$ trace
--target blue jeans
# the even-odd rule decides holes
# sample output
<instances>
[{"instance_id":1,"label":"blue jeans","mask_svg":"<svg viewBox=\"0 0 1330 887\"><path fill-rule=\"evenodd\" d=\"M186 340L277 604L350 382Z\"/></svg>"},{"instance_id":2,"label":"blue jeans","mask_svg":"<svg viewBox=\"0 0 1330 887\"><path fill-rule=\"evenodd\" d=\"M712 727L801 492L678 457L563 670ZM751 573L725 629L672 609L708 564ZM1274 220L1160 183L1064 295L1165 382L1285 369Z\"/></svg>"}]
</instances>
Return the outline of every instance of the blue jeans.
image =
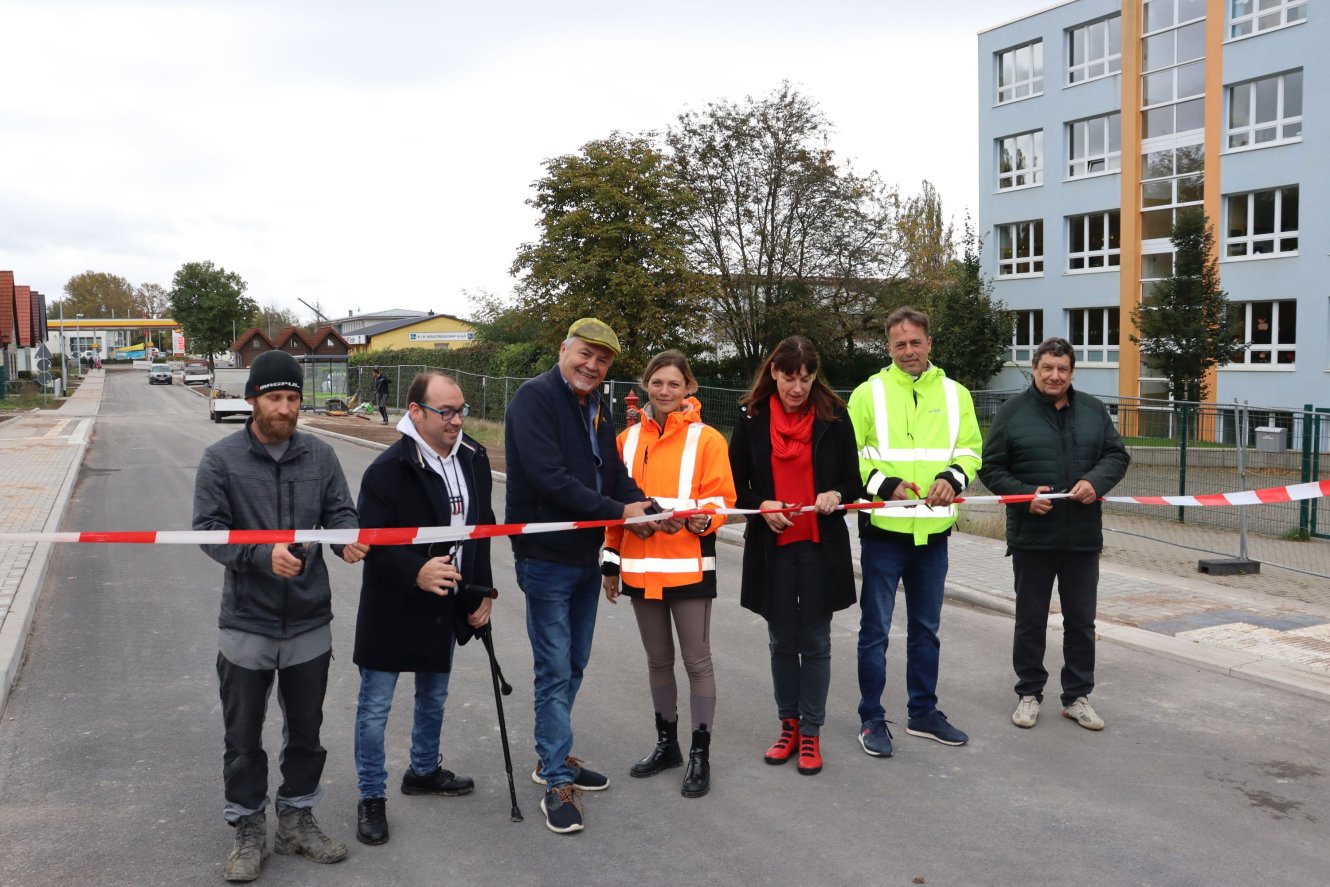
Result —
<instances>
[{"instance_id":1,"label":"blue jeans","mask_svg":"<svg viewBox=\"0 0 1330 887\"><path fill-rule=\"evenodd\" d=\"M386 797L387 772L385 762L384 736L399 673L360 668L361 682L357 706L354 751L361 799ZM428 774L438 766L441 731L450 673L416 672L415 676L415 698L410 759L411 769L418 775Z\"/></svg>"},{"instance_id":2,"label":"blue jeans","mask_svg":"<svg viewBox=\"0 0 1330 887\"><path fill-rule=\"evenodd\" d=\"M575 566L534 558L516 557L515 570L518 585L526 596L526 621L533 654L534 686L535 746L548 786L553 787L572 784L575 775L566 762L573 745L571 713L590 656L602 579L597 565Z\"/></svg>"},{"instance_id":3,"label":"blue jeans","mask_svg":"<svg viewBox=\"0 0 1330 887\"><path fill-rule=\"evenodd\" d=\"M943 536L924 546L917 546L908 538L902 540L861 537L861 566L863 577L861 600L861 623L857 649L860 692L859 714L861 721L884 720L885 713L881 700L886 681L886 653L898 583L903 583L907 610L907 666L908 714L914 719L935 710L940 651L938 634L948 563L947 541Z\"/></svg>"}]
</instances>

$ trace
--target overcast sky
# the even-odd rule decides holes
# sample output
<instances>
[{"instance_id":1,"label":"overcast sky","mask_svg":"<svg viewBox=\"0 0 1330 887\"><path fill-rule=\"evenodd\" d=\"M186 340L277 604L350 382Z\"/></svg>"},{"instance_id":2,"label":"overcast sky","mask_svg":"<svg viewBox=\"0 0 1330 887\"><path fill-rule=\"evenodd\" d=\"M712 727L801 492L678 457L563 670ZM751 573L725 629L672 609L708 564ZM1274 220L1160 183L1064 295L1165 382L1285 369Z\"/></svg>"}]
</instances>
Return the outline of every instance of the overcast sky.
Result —
<instances>
[{"instance_id":1,"label":"overcast sky","mask_svg":"<svg viewBox=\"0 0 1330 887\"><path fill-rule=\"evenodd\" d=\"M909 194L930 179L957 223L976 205L976 32L1048 5L1049 0L944 0L928 4L865 0L504 3L305 0L128 3L4 0L0 7L6 73L0 98L0 267L54 299L72 275L91 269L168 287L181 263L208 259L246 279L253 299L310 314L297 300L320 304L328 317L398 307L467 316L466 290L510 291L509 267L520 244L533 238L535 213L525 203L545 161L615 131L666 129L680 113L717 100L767 95L785 79L817 101L835 126L832 147L859 171L874 170Z\"/></svg>"}]
</instances>

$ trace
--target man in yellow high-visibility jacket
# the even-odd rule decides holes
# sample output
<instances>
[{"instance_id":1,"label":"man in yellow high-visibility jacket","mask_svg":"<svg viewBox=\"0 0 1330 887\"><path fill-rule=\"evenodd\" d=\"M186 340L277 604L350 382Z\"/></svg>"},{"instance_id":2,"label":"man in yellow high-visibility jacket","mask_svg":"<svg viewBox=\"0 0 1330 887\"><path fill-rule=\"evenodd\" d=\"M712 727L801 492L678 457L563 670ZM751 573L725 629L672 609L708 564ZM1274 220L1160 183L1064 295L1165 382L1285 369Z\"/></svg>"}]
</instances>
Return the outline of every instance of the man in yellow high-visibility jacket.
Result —
<instances>
[{"instance_id":1,"label":"man in yellow high-visibility jacket","mask_svg":"<svg viewBox=\"0 0 1330 887\"><path fill-rule=\"evenodd\" d=\"M980 468L981 437L969 391L928 361L932 342L927 314L904 307L888 316L886 328L892 364L855 389L847 406L856 431L860 470L870 500L921 500L920 505L860 511L861 563L863 578L858 656L860 743L867 755L887 758L893 751L881 698L886 680L886 650L898 584L903 582L908 616L907 645L908 733L956 747L969 741L938 709L936 692L940 647L938 634L948 562L947 537L957 518L954 502Z\"/></svg>"}]
</instances>

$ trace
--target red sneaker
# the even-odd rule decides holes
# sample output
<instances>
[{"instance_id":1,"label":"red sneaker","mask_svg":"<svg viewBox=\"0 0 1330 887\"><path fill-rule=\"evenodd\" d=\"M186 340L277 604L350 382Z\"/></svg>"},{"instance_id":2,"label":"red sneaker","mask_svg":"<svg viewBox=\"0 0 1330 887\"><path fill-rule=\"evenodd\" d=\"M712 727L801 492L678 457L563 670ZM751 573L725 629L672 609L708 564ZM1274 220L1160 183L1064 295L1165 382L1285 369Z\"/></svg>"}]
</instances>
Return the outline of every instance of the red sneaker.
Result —
<instances>
[{"instance_id":1,"label":"red sneaker","mask_svg":"<svg viewBox=\"0 0 1330 887\"><path fill-rule=\"evenodd\" d=\"M764 759L767 764L776 765L783 764L791 758L799 747L800 739L798 720L793 718L781 718L781 733L779 739L765 753Z\"/></svg>"},{"instance_id":2,"label":"red sneaker","mask_svg":"<svg viewBox=\"0 0 1330 887\"><path fill-rule=\"evenodd\" d=\"M801 735L800 742L797 767L800 774L807 775L813 775L819 773L822 768L822 757L820 753L820 736Z\"/></svg>"}]
</instances>

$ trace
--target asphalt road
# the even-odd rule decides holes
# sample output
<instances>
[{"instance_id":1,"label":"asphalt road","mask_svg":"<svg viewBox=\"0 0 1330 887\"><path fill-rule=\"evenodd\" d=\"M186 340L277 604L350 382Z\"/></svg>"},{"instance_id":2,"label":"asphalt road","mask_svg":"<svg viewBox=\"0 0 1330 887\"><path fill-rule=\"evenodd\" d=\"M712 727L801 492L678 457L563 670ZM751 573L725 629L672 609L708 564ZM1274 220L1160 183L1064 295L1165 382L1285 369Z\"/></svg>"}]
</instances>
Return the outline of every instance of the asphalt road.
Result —
<instances>
[{"instance_id":1,"label":"asphalt road","mask_svg":"<svg viewBox=\"0 0 1330 887\"><path fill-rule=\"evenodd\" d=\"M531 661L507 543L497 542L495 632L500 661L516 690L506 703L523 823L512 823L488 668L480 645L460 649L444 729L444 765L477 779L477 792L465 798L407 798L390 786L391 843L371 849L354 841L356 791L351 742L357 678L350 654L360 567L333 563L335 654L323 737L329 752L320 822L352 847L348 861L330 868L276 855L266 862L262 882L297 885L462 884L906 884L1301 885L1326 883L1330 848L1330 706L1104 643L1095 701L1109 728L1094 735L1057 716L1054 695L1035 730L1013 728L1008 618L948 605L943 622L942 708L973 740L958 750L898 733L894 759L869 759L855 742L854 610L834 620L832 692L822 774L811 778L760 760L776 733L763 622L738 607L739 549L721 545L722 593L714 614L713 643L720 694L711 795L694 801L679 796L680 769L644 781L627 778L627 767L654 742L644 660L628 603L601 606L594 657L575 713L576 753L613 778L610 791L587 797L587 831L574 837L553 835L541 825L539 788L531 783ZM214 667L220 567L194 548L86 546L59 548L44 589L28 658L0 726L0 884L216 885L233 834L221 821L221 724ZM138 374L112 374L65 529L188 528L195 466L201 449L240 424L212 425L202 400L178 387L149 386ZM406 766L411 681L400 684L389 735L390 772ZM889 668L889 711L904 724L903 639L894 633ZM337 448L353 488L376 451L338 443ZM267 740L274 757L281 738L276 704Z\"/></svg>"}]
</instances>

